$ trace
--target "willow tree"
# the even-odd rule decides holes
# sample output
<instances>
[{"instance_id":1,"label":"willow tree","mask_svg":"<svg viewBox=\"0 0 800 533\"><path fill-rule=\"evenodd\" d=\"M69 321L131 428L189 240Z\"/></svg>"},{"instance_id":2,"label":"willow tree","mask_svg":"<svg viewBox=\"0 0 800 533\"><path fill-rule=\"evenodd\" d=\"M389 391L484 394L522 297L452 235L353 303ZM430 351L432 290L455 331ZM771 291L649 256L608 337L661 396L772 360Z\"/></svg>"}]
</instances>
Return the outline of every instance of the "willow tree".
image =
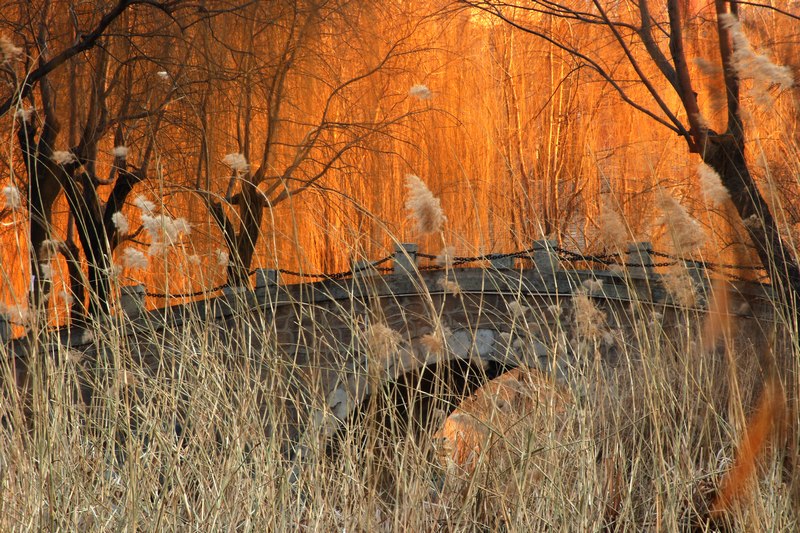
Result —
<instances>
[{"instance_id":1,"label":"willow tree","mask_svg":"<svg viewBox=\"0 0 800 533\"><path fill-rule=\"evenodd\" d=\"M385 73L398 70L401 59L414 53L413 28L387 32L379 42L368 40L378 26L392 17L385 12L396 8L371 2L327 1L254 2L245 9L241 24L231 25L225 17L209 22L209 33L217 37L206 45L207 74L218 79L221 73L227 73L229 81L210 87L200 103L205 133L200 139L201 164L195 187L203 195L230 253L226 282L236 286L245 285L262 233L266 213L310 190L327 194L334 190L347 196L348 176L361 172L353 162L365 154L377 152L381 139L392 138L404 121L418 111L400 106L408 94L389 91ZM221 152L215 120L221 111L212 98L222 90L226 106L235 110L228 126L234 135L236 152ZM231 172L226 184L213 179L213 162L223 160ZM325 182L332 175L339 177L339 183ZM228 31L214 30L214 26L227 25ZM375 96L376 86L383 91Z\"/></svg>"},{"instance_id":2,"label":"willow tree","mask_svg":"<svg viewBox=\"0 0 800 533\"><path fill-rule=\"evenodd\" d=\"M15 133L20 157L11 162L9 190L21 191L28 211L28 241L32 282L30 303L37 308L47 300L50 289L50 258L58 252L66 257L70 279L73 317L108 312L112 252L125 236L115 219L135 185L148 178L148 167L154 152L154 135L140 136L139 150L129 153L129 137L137 128L152 132L159 129L165 106L175 94L175 88L164 88L161 64L183 47L169 45L188 41L187 30L200 20L213 16L211 11L198 9L193 3L181 1L132 0L77 2L65 0L42 0L38 2L18 2L5 6L0 30L3 34L2 83L0 87L0 115ZM55 227L54 208L62 193L70 213L65 227Z\"/></svg>"},{"instance_id":3,"label":"willow tree","mask_svg":"<svg viewBox=\"0 0 800 533\"><path fill-rule=\"evenodd\" d=\"M108 312L112 278L118 270L111 257L120 244L130 239L154 256L165 251L157 231L175 230L167 212L185 208L175 196L201 201L207 212L193 212L193 221L212 219L231 255L226 278L231 285L245 284L270 209L311 190L347 193L347 178L332 184L329 175L353 175L363 154L379 150L379 139L395 138L398 126L417 110L406 105L407 89L393 92L387 78L402 69L402 59L416 51L410 38L415 28L401 17L391 39L382 34L380 25L393 19L378 2L267 0L208 0L204 2L141 0L100 1L39 0L9 4L0 21L0 116L16 140L14 155L9 159L10 175L0 183L21 193L20 209L27 209L27 237L33 280L31 303L40 308L50 292L49 261L54 252L65 256L70 273L73 317ZM157 205L143 198L134 213L143 221L140 228L120 224L135 189L147 190ZM69 220L54 219L61 198L66 200ZM225 162L231 173L219 177Z\"/></svg>"},{"instance_id":4,"label":"willow tree","mask_svg":"<svg viewBox=\"0 0 800 533\"><path fill-rule=\"evenodd\" d=\"M655 8L648 0L628 2L530 0L523 2L461 0L463 4L492 16L513 27L553 45L570 55L579 66L593 71L614 90L625 104L650 118L654 124L683 138L689 153L696 154L719 175L762 263L774 282L787 288L786 293L790 299L800 296L800 270L792 250L782 236L775 216L760 190L748 164L746 150L747 138L742 116L743 92L742 79L752 79L751 90L760 101L773 99L794 85L789 68L776 65L765 56L753 51L745 34L740 19L741 10L771 10L778 16L799 19L798 15L761 3L716 0L699 13L689 13L688 8L693 3L680 0L669 0ZM698 99L697 84L687 59L690 39L700 24L712 24L716 40L717 71L724 81L724 109L719 116L704 116ZM606 34L612 46L587 48L578 44L580 36L589 29ZM626 62L635 78L621 77L610 64L619 60ZM555 32L550 22L555 18L567 21L570 32ZM668 105L675 95L680 103L680 112ZM645 98L633 96L633 86L645 94ZM723 125L715 130L710 124Z\"/></svg>"}]
</instances>

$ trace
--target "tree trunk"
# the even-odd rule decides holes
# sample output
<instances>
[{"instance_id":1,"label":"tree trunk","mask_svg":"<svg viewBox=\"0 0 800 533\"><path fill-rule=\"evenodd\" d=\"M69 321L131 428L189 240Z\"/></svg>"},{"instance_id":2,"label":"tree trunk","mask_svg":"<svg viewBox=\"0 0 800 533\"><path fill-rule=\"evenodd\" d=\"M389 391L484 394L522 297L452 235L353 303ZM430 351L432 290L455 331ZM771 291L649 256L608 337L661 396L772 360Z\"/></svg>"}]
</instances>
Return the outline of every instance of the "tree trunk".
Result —
<instances>
[{"instance_id":1,"label":"tree trunk","mask_svg":"<svg viewBox=\"0 0 800 533\"><path fill-rule=\"evenodd\" d=\"M53 169L57 172L69 206L74 218L78 235L87 263L88 285L90 289L88 312L90 316L94 316L110 312L109 298L110 288L109 277L110 251L97 196L95 191L87 176L80 175L78 168L63 168ZM82 188L78 186L77 180L82 177Z\"/></svg>"},{"instance_id":2,"label":"tree trunk","mask_svg":"<svg viewBox=\"0 0 800 533\"><path fill-rule=\"evenodd\" d=\"M249 282L249 270L251 266L256 244L258 241L264 209L264 198L251 181L244 181L240 195L240 209L241 227L236 239L236 247L231 250L233 255L228 268L228 284L232 286L246 286Z\"/></svg>"},{"instance_id":3,"label":"tree trunk","mask_svg":"<svg viewBox=\"0 0 800 533\"><path fill-rule=\"evenodd\" d=\"M40 269L39 265L42 261L41 250L44 241L50 239L50 233L53 205L60 191L57 185L46 181L42 183L35 178L30 185L29 206L30 258L31 277L33 277L30 295L30 302L31 309L37 308L44 302L51 287L50 281L37 274ZM34 165L34 173L35 171L38 165Z\"/></svg>"},{"instance_id":4,"label":"tree trunk","mask_svg":"<svg viewBox=\"0 0 800 533\"><path fill-rule=\"evenodd\" d=\"M84 277L80 263L80 251L77 246L72 237L68 236L65 245L64 255L66 259L70 286L70 293L72 297L72 302L69 307L69 319L71 325L83 325L87 315L87 310L85 304L85 294L86 296ZM72 217L70 217L69 225L72 226Z\"/></svg>"},{"instance_id":5,"label":"tree trunk","mask_svg":"<svg viewBox=\"0 0 800 533\"><path fill-rule=\"evenodd\" d=\"M761 194L747 166L743 144L737 141L732 134L711 135L702 154L703 161L718 173L723 184L728 189L731 199L741 218L755 247L759 257L771 278L773 283L783 289L778 291L787 303L790 299L789 291L800 299L800 270L791 251L781 237L779 229L767 203Z\"/></svg>"}]
</instances>

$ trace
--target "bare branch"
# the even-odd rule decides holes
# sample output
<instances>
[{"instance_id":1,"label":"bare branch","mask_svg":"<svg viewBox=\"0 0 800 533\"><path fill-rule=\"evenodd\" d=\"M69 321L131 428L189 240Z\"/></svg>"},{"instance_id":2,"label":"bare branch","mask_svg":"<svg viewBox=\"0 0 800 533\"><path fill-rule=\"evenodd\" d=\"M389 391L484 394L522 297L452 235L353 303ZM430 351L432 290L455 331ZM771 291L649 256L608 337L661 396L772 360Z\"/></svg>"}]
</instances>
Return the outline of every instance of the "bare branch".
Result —
<instances>
[{"instance_id":1,"label":"bare branch","mask_svg":"<svg viewBox=\"0 0 800 533\"><path fill-rule=\"evenodd\" d=\"M715 0L715 7L717 15L717 29L721 59L726 90L727 114L727 132L734 136L738 143L743 143L744 134L740 108L740 83L733 64L733 48L730 30L721 20L722 16L728 14L725 0ZM737 18L736 3L732 3L734 10L731 15Z\"/></svg>"},{"instance_id":2,"label":"bare branch","mask_svg":"<svg viewBox=\"0 0 800 533\"><path fill-rule=\"evenodd\" d=\"M645 47L648 53L664 76L678 93L679 90L677 75L674 69L654 39L652 33L653 23L649 8L648 0L640 0L639 5L641 25L637 32Z\"/></svg>"},{"instance_id":3,"label":"bare branch","mask_svg":"<svg viewBox=\"0 0 800 533\"><path fill-rule=\"evenodd\" d=\"M106 30L128 7L136 2L129 0L119 0L117 4L107 13L101 19L97 25L91 32L82 35L76 44L64 50L50 60L40 61L39 67L29 74L20 88L4 102L0 106L0 117L8 112L16 103L28 95L36 83L44 78L71 58L93 47Z\"/></svg>"},{"instance_id":4,"label":"bare branch","mask_svg":"<svg viewBox=\"0 0 800 533\"><path fill-rule=\"evenodd\" d=\"M529 34L534 35L542 39L574 57L599 74L619 95L623 101L638 111L646 115L658 123L679 135L685 135L685 129L666 120L658 114L633 100L625 91L616 79L603 68L599 63L588 56L550 36L543 32L530 27L524 26L508 18L499 9L492 9L484 4L474 4L466 0L462 0L478 9L494 16L513 27Z\"/></svg>"},{"instance_id":5,"label":"bare branch","mask_svg":"<svg viewBox=\"0 0 800 533\"><path fill-rule=\"evenodd\" d=\"M637 75L660 109L670 120L681 135L688 138L688 134L683 125L672 112L661 97L658 91L647 77L641 68L616 27L610 21L605 11L602 7L598 0L594 0L595 6L598 10L608 26Z\"/></svg>"},{"instance_id":6,"label":"bare branch","mask_svg":"<svg viewBox=\"0 0 800 533\"><path fill-rule=\"evenodd\" d=\"M698 153L705 140L707 133L707 129L702 118L699 108L696 94L693 89L683 46L682 21L678 0L668 0L668 14L670 22L670 49L678 81L678 94L685 110L691 127L690 134L685 137L691 152Z\"/></svg>"},{"instance_id":7,"label":"bare branch","mask_svg":"<svg viewBox=\"0 0 800 533\"><path fill-rule=\"evenodd\" d=\"M774 5L748 1L740 0L736 0L731 3L732 10L735 5L745 5L749 6L762 8L770 10L775 12L779 14L796 20L800 20L800 15L779 8Z\"/></svg>"}]
</instances>

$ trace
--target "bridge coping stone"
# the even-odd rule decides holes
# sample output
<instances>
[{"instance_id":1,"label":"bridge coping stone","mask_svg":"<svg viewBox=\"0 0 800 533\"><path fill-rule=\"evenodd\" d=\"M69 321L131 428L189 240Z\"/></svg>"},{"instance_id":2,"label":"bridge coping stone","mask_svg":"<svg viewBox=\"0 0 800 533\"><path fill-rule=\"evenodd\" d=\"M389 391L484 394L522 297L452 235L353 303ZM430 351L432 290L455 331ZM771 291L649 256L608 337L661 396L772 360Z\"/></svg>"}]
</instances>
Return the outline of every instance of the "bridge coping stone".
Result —
<instances>
[{"instance_id":1,"label":"bridge coping stone","mask_svg":"<svg viewBox=\"0 0 800 533\"><path fill-rule=\"evenodd\" d=\"M137 318L145 312L145 304L146 288L143 284L131 285L120 287L120 309L123 315L130 319Z\"/></svg>"},{"instance_id":2,"label":"bridge coping stone","mask_svg":"<svg viewBox=\"0 0 800 533\"><path fill-rule=\"evenodd\" d=\"M8 340L11 338L11 327L10 316L4 312L0 312L0 342Z\"/></svg>"},{"instance_id":3,"label":"bridge coping stone","mask_svg":"<svg viewBox=\"0 0 800 533\"><path fill-rule=\"evenodd\" d=\"M492 258L491 263L492 268L498 270L514 270L516 266L516 258L507 256Z\"/></svg>"},{"instance_id":4,"label":"bridge coping stone","mask_svg":"<svg viewBox=\"0 0 800 533\"><path fill-rule=\"evenodd\" d=\"M277 269L257 269L254 287L224 288L221 297L195 301L151 310L145 310L146 289L143 285L121 287L119 310L133 325L148 329L179 325L187 322L191 316L203 320L224 319L245 306L275 315L279 307L298 303L313 304L334 300L360 299L404 295L441 294L445 292L437 283L443 272L420 271L417 267L418 244L398 242L395 246L393 272L382 276L373 268L366 268L369 274L357 272L351 279L328 279L312 283L282 284ZM570 295L587 277L603 281L602 290L591 293L593 297L628 300L668 301L659 275L655 273L648 242L631 243L628 248L627 263L643 263L645 267L630 267L624 272L604 270L562 270L557 251L557 242L552 240L538 240L533 243L534 269L514 269L514 257L502 257L492 261L492 268L454 268L447 271L461 287L462 294L489 290L523 294L550 293L557 295ZM707 273L702 264L688 261L686 265L698 289L699 304L703 305L710 283ZM771 286L744 283L732 284L744 299L770 300L774 290ZM8 317L0 316L0 339L9 339L12 330Z\"/></svg>"},{"instance_id":5,"label":"bridge coping stone","mask_svg":"<svg viewBox=\"0 0 800 533\"><path fill-rule=\"evenodd\" d=\"M643 266L632 266L628 267L629 272L645 276L650 276L654 274L653 260L651 254L652 244L647 241L629 243L626 258L626 263L642 265Z\"/></svg>"},{"instance_id":6,"label":"bridge coping stone","mask_svg":"<svg viewBox=\"0 0 800 533\"><path fill-rule=\"evenodd\" d=\"M393 255L393 273L408 276L412 275L418 272L417 264L418 244L414 243L396 243Z\"/></svg>"},{"instance_id":7,"label":"bridge coping stone","mask_svg":"<svg viewBox=\"0 0 800 533\"><path fill-rule=\"evenodd\" d=\"M667 293L660 284L651 282L660 276L625 275L618 272L602 271L561 270L548 275L538 268L513 271L473 268L456 268L449 271L460 286L462 294L491 290L511 293L569 295L586 279L593 278L603 281L602 290L593 296L619 300L635 300L664 301ZM252 301L252 306L274 314L279 307L300 303L315 304L327 301L351 299L354 294L358 297L395 297L404 295L440 294L446 292L437 284L442 272L417 272L413 278L405 272L359 279L327 280L311 283L258 287L252 299L248 293L247 301ZM139 316L140 320L161 323L180 324L189 311L197 314L201 319L220 318L233 310L230 305L219 306L216 302L217 298L148 311ZM769 298L770 287L761 286L748 290L737 287L737 292L756 298ZM701 283L707 284L709 280L704 276Z\"/></svg>"},{"instance_id":8,"label":"bridge coping stone","mask_svg":"<svg viewBox=\"0 0 800 533\"><path fill-rule=\"evenodd\" d=\"M379 275L379 273L371 260L356 260L351 263L352 278L355 280L360 280Z\"/></svg>"},{"instance_id":9,"label":"bridge coping stone","mask_svg":"<svg viewBox=\"0 0 800 533\"><path fill-rule=\"evenodd\" d=\"M556 272L560 269L560 259L556 251L558 244L555 240L544 239L534 241L533 246L533 255L535 268L541 276L555 276Z\"/></svg>"},{"instance_id":10,"label":"bridge coping stone","mask_svg":"<svg viewBox=\"0 0 800 533\"><path fill-rule=\"evenodd\" d=\"M279 274L278 270L272 269L262 269L264 268L255 270L255 288L256 290L278 285L279 283Z\"/></svg>"}]
</instances>

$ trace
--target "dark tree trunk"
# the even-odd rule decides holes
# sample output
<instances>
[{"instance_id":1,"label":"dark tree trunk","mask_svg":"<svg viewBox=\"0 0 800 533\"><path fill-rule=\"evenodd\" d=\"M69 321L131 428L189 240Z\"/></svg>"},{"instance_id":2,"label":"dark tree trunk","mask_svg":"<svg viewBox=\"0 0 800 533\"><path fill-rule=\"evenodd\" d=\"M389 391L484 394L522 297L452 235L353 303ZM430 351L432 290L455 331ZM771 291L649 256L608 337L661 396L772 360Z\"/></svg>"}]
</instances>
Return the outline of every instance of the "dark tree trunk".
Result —
<instances>
[{"instance_id":1,"label":"dark tree trunk","mask_svg":"<svg viewBox=\"0 0 800 533\"><path fill-rule=\"evenodd\" d=\"M96 192L89 179L76 168L56 169L70 209L73 214L79 239L87 262L87 278L90 291L88 310L89 315L93 316L110 312L109 298L110 288L109 277L110 251ZM77 180L81 181L80 187Z\"/></svg>"},{"instance_id":2,"label":"dark tree trunk","mask_svg":"<svg viewBox=\"0 0 800 533\"><path fill-rule=\"evenodd\" d=\"M36 131L32 121L23 121L17 133L19 144L22 150L24 164L27 170L29 185L28 205L29 211L29 232L31 247L29 254L31 274L34 278L30 294L30 303L31 309L35 309L44 303L51 284L39 274L41 258L41 248L44 241L50 238L53 205L60 192L60 187L57 181L47 174L47 168L40 158L39 150L35 141Z\"/></svg>"},{"instance_id":3,"label":"dark tree trunk","mask_svg":"<svg viewBox=\"0 0 800 533\"><path fill-rule=\"evenodd\" d=\"M113 222L113 215L121 210L134 186L143 180L145 175L144 171L140 170L132 172L127 170L120 170L118 177L110 194L108 197L102 219L102 225L111 250L115 250L120 241L120 236L117 231Z\"/></svg>"},{"instance_id":4,"label":"dark tree trunk","mask_svg":"<svg viewBox=\"0 0 800 533\"><path fill-rule=\"evenodd\" d=\"M69 237L65 244L64 254L67 264L72 302L70 306L69 316L70 324L75 325L82 324L85 320L87 312L85 304L85 284L83 272L80 263L80 251L73 239ZM71 226L72 221L68 222Z\"/></svg>"},{"instance_id":5,"label":"dark tree trunk","mask_svg":"<svg viewBox=\"0 0 800 533\"><path fill-rule=\"evenodd\" d=\"M264 198L254 185L248 181L244 181L240 196L240 207L241 227L236 239L236 247L232 248L233 256L228 268L228 283L232 286L246 286L249 282L249 270L251 266L256 244L259 238L260 229L263 218L264 206Z\"/></svg>"},{"instance_id":6,"label":"dark tree trunk","mask_svg":"<svg viewBox=\"0 0 800 533\"><path fill-rule=\"evenodd\" d=\"M781 237L779 229L767 203L761 194L747 166L743 144L730 134L708 136L708 143L702 155L704 162L715 170L728 190L732 201L742 220L755 247L761 261L775 284L782 285L784 290L780 292L788 297L787 290L800 299L800 270L791 251Z\"/></svg>"},{"instance_id":7,"label":"dark tree trunk","mask_svg":"<svg viewBox=\"0 0 800 533\"><path fill-rule=\"evenodd\" d=\"M39 266L42 261L42 244L51 237L50 231L52 219L52 209L59 192L58 187L52 187L50 183L42 183L38 180L32 180L30 187L29 200L29 225L31 249L30 254L30 266L33 279L30 295L30 300L31 309L35 309L44 303L51 288L51 283L41 275Z\"/></svg>"}]
</instances>

